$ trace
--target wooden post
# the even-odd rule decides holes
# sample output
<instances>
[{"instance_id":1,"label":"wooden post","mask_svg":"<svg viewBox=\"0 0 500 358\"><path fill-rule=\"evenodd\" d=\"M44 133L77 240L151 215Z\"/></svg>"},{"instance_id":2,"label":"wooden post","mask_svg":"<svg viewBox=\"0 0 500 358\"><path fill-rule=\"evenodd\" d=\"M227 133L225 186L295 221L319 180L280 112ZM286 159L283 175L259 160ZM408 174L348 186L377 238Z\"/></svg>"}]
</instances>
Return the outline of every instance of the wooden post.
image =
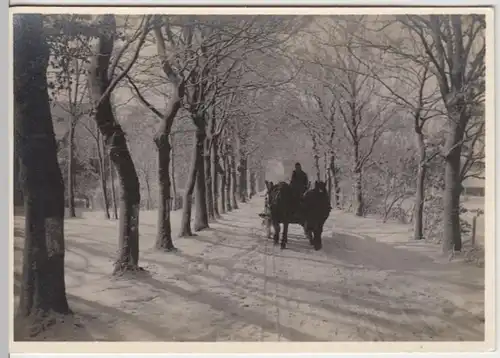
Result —
<instances>
[{"instance_id":1,"label":"wooden post","mask_svg":"<svg viewBox=\"0 0 500 358\"><path fill-rule=\"evenodd\" d=\"M471 240L472 247L473 246L475 246L476 234L476 223L478 215L477 214L473 217L472 222Z\"/></svg>"}]
</instances>

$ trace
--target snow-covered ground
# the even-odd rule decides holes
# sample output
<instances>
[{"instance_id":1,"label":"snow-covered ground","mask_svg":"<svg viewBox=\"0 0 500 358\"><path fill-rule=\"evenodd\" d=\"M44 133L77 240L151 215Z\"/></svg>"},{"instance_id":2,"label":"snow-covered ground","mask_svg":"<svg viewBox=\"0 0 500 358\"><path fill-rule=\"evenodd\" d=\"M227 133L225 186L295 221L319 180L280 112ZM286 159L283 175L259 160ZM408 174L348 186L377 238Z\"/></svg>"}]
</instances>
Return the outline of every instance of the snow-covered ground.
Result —
<instances>
[{"instance_id":1,"label":"snow-covered ground","mask_svg":"<svg viewBox=\"0 0 500 358\"><path fill-rule=\"evenodd\" d=\"M140 264L149 271L132 277L114 278L110 275L117 245L116 221L102 220L102 213L85 213L83 219L66 220L66 279L69 304L76 314L74 319L59 324L34 339L85 341L386 341L472 340L484 340L484 269L461 262L446 262L438 256L439 248L431 244L410 241L411 233L408 226L355 217L350 214L333 211L325 227L323 250L315 251L308 245L299 226L291 225L288 249L282 251L266 238L258 213L263 208L263 199L255 196L249 204L240 204L240 209L228 214L195 237L176 238L180 221L180 211L172 214L174 239L179 251L175 253L156 252L153 248L156 228L156 212L140 212ZM17 296L21 265L23 217L15 216L15 292Z\"/></svg>"}]
</instances>

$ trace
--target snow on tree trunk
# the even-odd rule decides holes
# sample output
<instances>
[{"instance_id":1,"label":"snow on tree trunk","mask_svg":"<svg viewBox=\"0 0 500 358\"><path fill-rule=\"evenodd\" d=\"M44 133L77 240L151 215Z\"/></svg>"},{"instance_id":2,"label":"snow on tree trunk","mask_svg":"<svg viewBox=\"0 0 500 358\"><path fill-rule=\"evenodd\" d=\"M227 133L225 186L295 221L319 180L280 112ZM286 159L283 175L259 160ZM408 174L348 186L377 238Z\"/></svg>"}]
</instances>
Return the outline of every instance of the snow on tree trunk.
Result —
<instances>
[{"instance_id":1,"label":"snow on tree trunk","mask_svg":"<svg viewBox=\"0 0 500 358\"><path fill-rule=\"evenodd\" d=\"M219 218L220 216L218 202L219 204L219 182L220 172L218 154L218 138L213 136L212 140L212 144L210 154L211 170L213 199L212 203L213 211L215 218Z\"/></svg>"},{"instance_id":2,"label":"snow on tree trunk","mask_svg":"<svg viewBox=\"0 0 500 358\"><path fill-rule=\"evenodd\" d=\"M227 181L226 179L227 175L227 168L226 166L221 174L220 181L220 213L224 215L227 211L226 193Z\"/></svg>"},{"instance_id":3,"label":"snow on tree trunk","mask_svg":"<svg viewBox=\"0 0 500 358\"><path fill-rule=\"evenodd\" d=\"M364 216L364 204L362 188L362 169L361 164L359 158L359 143L355 142L354 145L354 185L355 207L355 216Z\"/></svg>"},{"instance_id":4,"label":"snow on tree trunk","mask_svg":"<svg viewBox=\"0 0 500 358\"><path fill-rule=\"evenodd\" d=\"M233 210L232 201L232 196L234 183L232 179L232 171L230 155L226 154L225 159L225 164L226 162L225 168L226 168L225 172L226 182L226 208L229 213Z\"/></svg>"},{"instance_id":5,"label":"snow on tree trunk","mask_svg":"<svg viewBox=\"0 0 500 358\"><path fill-rule=\"evenodd\" d=\"M332 180L332 188L334 203L334 207L341 209L340 192L339 178L338 177L337 168L335 162L335 157L333 153L331 153L330 158L329 168L330 172L330 176Z\"/></svg>"},{"instance_id":6,"label":"snow on tree trunk","mask_svg":"<svg viewBox=\"0 0 500 358\"><path fill-rule=\"evenodd\" d=\"M237 169L236 164L236 160L234 154L230 154L231 165L230 163L231 169L231 205L232 209L238 209L237 197L238 189L239 191L238 184Z\"/></svg>"},{"instance_id":7,"label":"snow on tree trunk","mask_svg":"<svg viewBox=\"0 0 500 358\"><path fill-rule=\"evenodd\" d=\"M197 152L203 151L203 138L198 138L198 136L203 135L204 137L204 133L202 134L197 131L195 134L194 142L192 151L191 166L187 181L183 198L181 229L179 235L180 237L191 236L193 235L191 228L192 204L193 194L196 182L197 171L199 166L197 162L201 159Z\"/></svg>"},{"instance_id":8,"label":"snow on tree trunk","mask_svg":"<svg viewBox=\"0 0 500 358\"><path fill-rule=\"evenodd\" d=\"M265 174L266 174L263 166L262 164L259 168L257 183L257 188L258 192L261 192L265 190Z\"/></svg>"},{"instance_id":9,"label":"snow on tree trunk","mask_svg":"<svg viewBox=\"0 0 500 358\"><path fill-rule=\"evenodd\" d=\"M247 200L247 160L245 156L241 154L240 153L240 158L238 167L239 177L239 193L238 191L240 202L245 203Z\"/></svg>"},{"instance_id":10,"label":"snow on tree trunk","mask_svg":"<svg viewBox=\"0 0 500 358\"><path fill-rule=\"evenodd\" d=\"M211 152L211 147L210 138L205 139L203 156L204 162L205 189L206 205L207 216L209 221L213 221L215 218L214 206L213 183L212 171Z\"/></svg>"},{"instance_id":11,"label":"snow on tree trunk","mask_svg":"<svg viewBox=\"0 0 500 358\"><path fill-rule=\"evenodd\" d=\"M196 147L197 149L196 156L197 154L196 165L197 163L196 173L195 196L195 206L194 231L200 231L209 227L208 219L207 206L206 193L205 160L204 156L205 148L206 134L203 128L198 128L196 139L198 143Z\"/></svg>"},{"instance_id":12,"label":"snow on tree trunk","mask_svg":"<svg viewBox=\"0 0 500 358\"><path fill-rule=\"evenodd\" d=\"M249 174L250 180L249 178L250 184L250 198L251 198L256 195L256 181L255 172L252 170L250 170L250 176Z\"/></svg>"},{"instance_id":13,"label":"snow on tree trunk","mask_svg":"<svg viewBox=\"0 0 500 358\"><path fill-rule=\"evenodd\" d=\"M175 154L174 150L175 146L174 140L174 136L171 136L172 141L171 148L171 168L170 172L171 178L172 187L173 201L173 210L177 210L181 207L179 207L177 189L176 182L175 161Z\"/></svg>"}]
</instances>

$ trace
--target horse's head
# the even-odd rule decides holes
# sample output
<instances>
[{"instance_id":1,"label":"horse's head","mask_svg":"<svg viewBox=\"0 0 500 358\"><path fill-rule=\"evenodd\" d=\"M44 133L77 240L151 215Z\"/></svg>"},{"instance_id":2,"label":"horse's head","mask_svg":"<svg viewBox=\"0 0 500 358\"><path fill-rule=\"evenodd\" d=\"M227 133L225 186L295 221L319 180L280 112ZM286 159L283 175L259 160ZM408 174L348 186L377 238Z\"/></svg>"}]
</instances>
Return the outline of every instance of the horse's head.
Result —
<instances>
[{"instance_id":1,"label":"horse's head","mask_svg":"<svg viewBox=\"0 0 500 358\"><path fill-rule=\"evenodd\" d=\"M266 191L265 196L265 207L268 208L270 203L269 201L270 199L270 195L272 190L274 186L273 182L265 180Z\"/></svg>"},{"instance_id":2,"label":"horse's head","mask_svg":"<svg viewBox=\"0 0 500 358\"><path fill-rule=\"evenodd\" d=\"M332 208L330 204L330 198L326 183L322 181L318 180L314 183L314 188L310 191L313 193L312 196L314 198L316 209L318 209L322 216L324 215L324 221L328 217L330 212Z\"/></svg>"},{"instance_id":3,"label":"horse's head","mask_svg":"<svg viewBox=\"0 0 500 358\"><path fill-rule=\"evenodd\" d=\"M314 188L313 190L321 194L328 194L327 189L326 183L322 181L317 181L319 180L315 181Z\"/></svg>"},{"instance_id":4,"label":"horse's head","mask_svg":"<svg viewBox=\"0 0 500 358\"><path fill-rule=\"evenodd\" d=\"M271 181L269 181L265 180L265 184L267 191L268 194L272 189L274 186L273 182Z\"/></svg>"}]
</instances>

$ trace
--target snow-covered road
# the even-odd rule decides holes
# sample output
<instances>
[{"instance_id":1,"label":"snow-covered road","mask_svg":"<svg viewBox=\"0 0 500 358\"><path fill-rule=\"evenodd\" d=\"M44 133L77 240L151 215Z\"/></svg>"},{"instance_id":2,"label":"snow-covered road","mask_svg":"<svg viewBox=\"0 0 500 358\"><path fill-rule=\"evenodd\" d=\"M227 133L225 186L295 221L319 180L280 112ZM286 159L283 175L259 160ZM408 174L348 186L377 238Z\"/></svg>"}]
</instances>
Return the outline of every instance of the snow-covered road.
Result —
<instances>
[{"instance_id":1,"label":"snow-covered road","mask_svg":"<svg viewBox=\"0 0 500 358\"><path fill-rule=\"evenodd\" d=\"M263 208L263 198L255 197L247 204L242 204L240 209L228 214L195 237L174 239L179 251L173 254L154 251L156 212L142 212L140 223L141 246L140 263L149 271L134 278L110 278L116 247L116 222L103 220L99 213L87 213L84 219L66 220L67 257L66 262L67 290L70 304L80 324L64 323L37 338L57 340L170 341L378 341L484 340L484 269L470 265L441 262L436 254L440 249L429 244L408 241L410 234L407 227L391 223L383 224L333 211L325 227L323 251L314 251L305 239L299 226L291 224L288 249L282 251L266 238L258 213ZM16 278L19 278L22 238L15 238ZM172 214L173 234L178 232L180 213ZM23 217L16 217L16 233L21 233Z\"/></svg>"}]
</instances>

